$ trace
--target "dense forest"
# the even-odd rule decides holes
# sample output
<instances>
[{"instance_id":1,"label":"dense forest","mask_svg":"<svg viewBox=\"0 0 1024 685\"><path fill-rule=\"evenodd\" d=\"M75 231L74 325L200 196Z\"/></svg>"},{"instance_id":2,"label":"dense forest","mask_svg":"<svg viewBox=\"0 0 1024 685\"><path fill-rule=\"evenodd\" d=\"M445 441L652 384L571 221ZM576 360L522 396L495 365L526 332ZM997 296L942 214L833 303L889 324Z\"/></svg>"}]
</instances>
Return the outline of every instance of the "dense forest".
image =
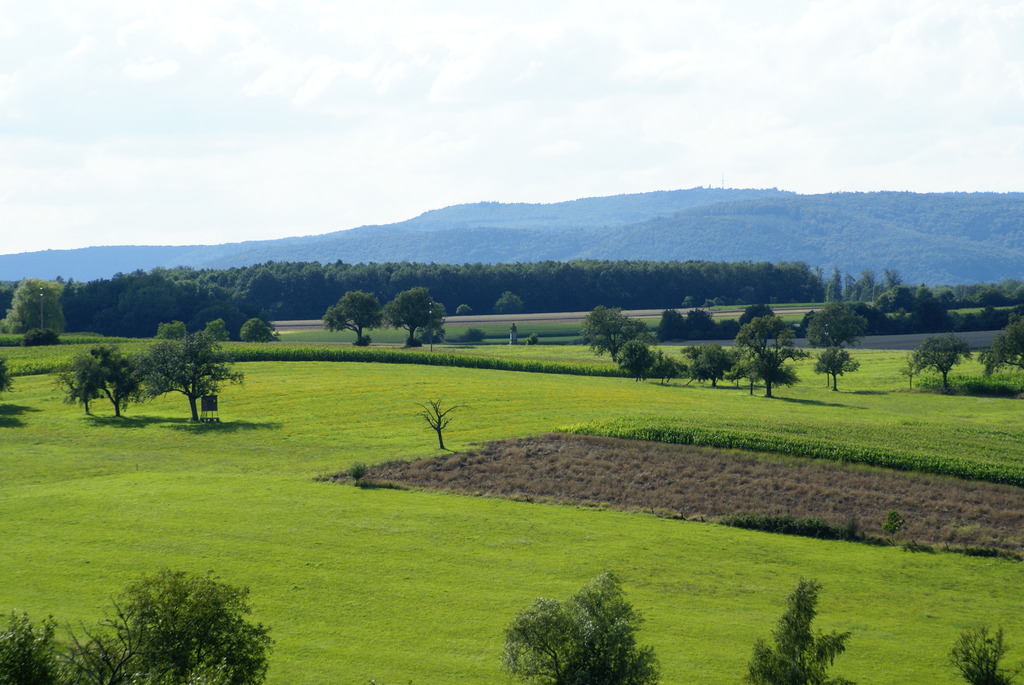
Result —
<instances>
[{"instance_id":1,"label":"dense forest","mask_svg":"<svg viewBox=\"0 0 1024 685\"><path fill-rule=\"evenodd\" d=\"M26 277L90 280L139 269L188 267L203 269L227 269L275 262L384 263L508 264L602 260L736 262L803 262L822 269L856 273L869 269L895 269L907 282L931 285L992 282L1020 278L1024 255L1024 193L917 193L889 192L800 195L772 189L750 190L695 188L541 204L484 202L436 209L402 222L284 239L189 247L102 247L0 256L0 280L14 281Z\"/></svg>"},{"instance_id":2,"label":"dense forest","mask_svg":"<svg viewBox=\"0 0 1024 685\"><path fill-rule=\"evenodd\" d=\"M990 308L1024 303L1024 285L1019 281L928 288L903 284L898 272L866 270L855 276L834 270L828 277L802 263L593 261L453 265L408 263L364 264L273 263L221 270L181 268L134 272L88 282L65 281L60 301L66 322L65 330L131 337L152 337L159 323L180 319L191 331L203 328L207 322L221 317L234 337L245 320L257 316L268 320L317 319L347 291L361 290L375 294L382 304L406 289L423 286L452 315L463 305L476 314L491 314L506 291L522 301L522 312L588 311L599 305L629 309L647 309L841 300L872 304L864 310L875 333L1003 328L1006 314ZM0 313L9 309L15 284L0 284ZM948 314L955 307L989 308L976 313Z\"/></svg>"}]
</instances>

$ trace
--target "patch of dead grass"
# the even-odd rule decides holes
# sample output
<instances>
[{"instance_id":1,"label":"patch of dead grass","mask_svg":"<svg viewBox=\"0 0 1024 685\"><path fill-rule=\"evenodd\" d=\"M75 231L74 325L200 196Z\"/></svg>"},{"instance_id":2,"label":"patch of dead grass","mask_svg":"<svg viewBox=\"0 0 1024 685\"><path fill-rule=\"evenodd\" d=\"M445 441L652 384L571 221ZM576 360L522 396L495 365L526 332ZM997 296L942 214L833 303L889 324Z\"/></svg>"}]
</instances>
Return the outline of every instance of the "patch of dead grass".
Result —
<instances>
[{"instance_id":1,"label":"patch of dead grass","mask_svg":"<svg viewBox=\"0 0 1024 685\"><path fill-rule=\"evenodd\" d=\"M388 462L370 467L365 480L478 495L614 507L688 518L717 518L725 515L752 513L818 518L838 526L854 520L860 530L868 535L882 537L881 524L889 510L898 510L907 521L897 540L927 545L986 546L1016 552L1024 551L1024 488L835 463L775 457L725 450L598 437L552 434L488 443L478 451L407 462Z\"/></svg>"}]
</instances>

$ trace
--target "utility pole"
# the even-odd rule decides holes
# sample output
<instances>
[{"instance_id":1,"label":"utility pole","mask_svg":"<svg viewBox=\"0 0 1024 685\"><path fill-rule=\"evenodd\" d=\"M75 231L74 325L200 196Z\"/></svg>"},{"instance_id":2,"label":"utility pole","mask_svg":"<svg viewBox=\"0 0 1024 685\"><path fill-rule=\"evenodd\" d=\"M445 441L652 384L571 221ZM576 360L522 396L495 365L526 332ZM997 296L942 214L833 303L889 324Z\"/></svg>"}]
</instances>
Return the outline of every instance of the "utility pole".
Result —
<instances>
[{"instance_id":1,"label":"utility pole","mask_svg":"<svg viewBox=\"0 0 1024 685\"><path fill-rule=\"evenodd\" d=\"M43 286L40 286L40 330L45 330L44 311L44 303L45 291Z\"/></svg>"}]
</instances>

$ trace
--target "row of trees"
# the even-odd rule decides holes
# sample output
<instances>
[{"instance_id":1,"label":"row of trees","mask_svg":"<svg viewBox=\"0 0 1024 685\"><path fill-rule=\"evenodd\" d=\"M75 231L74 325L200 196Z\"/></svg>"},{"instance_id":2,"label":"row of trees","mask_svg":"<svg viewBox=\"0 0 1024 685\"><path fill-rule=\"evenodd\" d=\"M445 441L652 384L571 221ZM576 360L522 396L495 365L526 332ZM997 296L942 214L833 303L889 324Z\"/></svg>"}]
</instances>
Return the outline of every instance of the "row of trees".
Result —
<instances>
[{"instance_id":1,"label":"row of trees","mask_svg":"<svg viewBox=\"0 0 1024 685\"><path fill-rule=\"evenodd\" d=\"M565 601L539 597L530 607L518 613L506 629L501 665L507 673L524 681L552 685L655 685L660 679L659 661L652 647L637 645L636 633L644 619L626 600L619 579L612 573L604 573ZM845 652L852 634L848 631L824 633L813 628L821 585L813 579L802 579L787 597L785 609L769 639L760 638L756 641L743 681L752 685L854 685L850 680L829 673L836 659ZM949 654L951 666L971 685L1010 685L1021 669L1004 669L1000 663L1006 652L1001 628L991 635L985 625L959 634Z\"/></svg>"},{"instance_id":2,"label":"row of trees","mask_svg":"<svg viewBox=\"0 0 1024 685\"><path fill-rule=\"evenodd\" d=\"M436 302L425 287L417 287L398 293L393 300L382 307L375 295L361 291L351 291L342 296L338 302L328 308L322 318L324 328L328 330L349 330L356 333L356 345L368 345L372 339L363 332L387 325L392 327L405 329L407 333L406 346L411 347L421 344L416 332L425 337L443 339L446 310L443 304Z\"/></svg>"},{"instance_id":3,"label":"row of trees","mask_svg":"<svg viewBox=\"0 0 1024 685\"><path fill-rule=\"evenodd\" d=\"M68 627L68 641L57 641L57 622L51 617L39 622L12 612L0 634L0 683L22 685L255 685L264 682L273 641L267 628L246 618L251 611L248 588L231 586L211 576L165 570L130 583L114 601L106 617L95 626L77 632Z\"/></svg>"},{"instance_id":4,"label":"row of trees","mask_svg":"<svg viewBox=\"0 0 1024 685\"><path fill-rule=\"evenodd\" d=\"M192 421L200 421L198 401L201 397L217 393L224 383L241 383L244 375L231 371L229 358L211 333L203 331L176 339L160 340L146 351L126 357L117 346L99 345L75 357L71 363L57 374L58 385L65 391L65 401L84 405L86 414L90 413L90 402L104 397L111 403L118 418L129 404L172 392L183 394L189 402Z\"/></svg>"},{"instance_id":5,"label":"row of trees","mask_svg":"<svg viewBox=\"0 0 1024 685\"><path fill-rule=\"evenodd\" d=\"M662 352L649 349L654 337L641 321L627 317L620 310L597 307L584 319L582 330L595 354L609 353L612 359L637 379L656 378L666 379L683 376L715 386L719 380L748 380L752 389L756 382L764 383L766 397L772 397L774 387L793 385L799 379L790 362L809 357L808 352L795 346L793 329L763 304L747 308L740 320L733 348L727 349L714 343L685 347L682 351L686 361L680 363L666 358ZM868 321L853 304L831 302L804 317L804 326L809 346L821 349L815 363L814 372L829 376L831 389L837 390L838 376L858 370L859 362L852 357L847 347L856 343L868 329ZM922 370L933 370L941 375L943 391L949 391L948 376L953 367L972 356L968 343L953 333L927 337L908 357L903 372L911 378ZM1004 331L997 335L991 347L981 354L987 375L1007 365L1024 370L1024 316L1012 314Z\"/></svg>"}]
</instances>

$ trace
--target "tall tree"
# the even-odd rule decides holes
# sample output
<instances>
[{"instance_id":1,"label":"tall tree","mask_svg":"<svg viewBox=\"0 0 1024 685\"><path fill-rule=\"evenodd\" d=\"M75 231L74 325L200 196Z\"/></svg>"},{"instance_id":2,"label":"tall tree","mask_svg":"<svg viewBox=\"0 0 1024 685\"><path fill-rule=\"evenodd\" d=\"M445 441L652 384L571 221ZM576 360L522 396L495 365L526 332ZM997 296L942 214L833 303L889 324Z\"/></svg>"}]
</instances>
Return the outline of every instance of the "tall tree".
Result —
<instances>
[{"instance_id":1,"label":"tall tree","mask_svg":"<svg viewBox=\"0 0 1024 685\"><path fill-rule=\"evenodd\" d=\"M824 634L813 631L811 625L817 613L816 607L820 585L817 581L800 579L796 588L787 598L787 607L772 634L772 643L759 639L755 645L745 681L754 685L854 685L843 677L829 677L827 672L836 658L844 652L850 632Z\"/></svg>"},{"instance_id":2,"label":"tall tree","mask_svg":"<svg viewBox=\"0 0 1024 685\"><path fill-rule=\"evenodd\" d=\"M335 305L328 308L322 318L324 328L328 330L350 330L356 333L355 345L361 346L369 344L369 339L362 334L365 329L372 329L380 327L383 321L382 309L376 296L370 293L359 291L349 291L344 294Z\"/></svg>"},{"instance_id":3,"label":"tall tree","mask_svg":"<svg viewBox=\"0 0 1024 685\"><path fill-rule=\"evenodd\" d=\"M635 339L626 342L619 351L618 363L619 367L630 374L638 382L648 378L657 359L655 353L647 343Z\"/></svg>"},{"instance_id":4,"label":"tall tree","mask_svg":"<svg viewBox=\"0 0 1024 685\"><path fill-rule=\"evenodd\" d=\"M29 278L21 281L14 292L11 305L7 311L6 316L0 323L0 328L3 332L19 334L32 329L46 329L58 334L64 332L65 320L60 300L64 288L63 283Z\"/></svg>"},{"instance_id":5,"label":"tall tree","mask_svg":"<svg viewBox=\"0 0 1024 685\"><path fill-rule=\"evenodd\" d=\"M648 343L653 342L653 337L644 321L627 317L619 308L607 308L599 305L586 315L581 326L581 333L588 341L589 347L597 354L609 353L613 361L618 362L619 351L625 343L631 340L637 340Z\"/></svg>"},{"instance_id":6,"label":"tall tree","mask_svg":"<svg viewBox=\"0 0 1024 685\"><path fill-rule=\"evenodd\" d=\"M807 357L807 352L797 348L791 344L794 334L792 330L780 317L772 315L756 318L742 326L735 340L736 345L747 358L748 371L765 383L765 397L773 397L772 390L775 385L794 385L798 380L795 370L786 362Z\"/></svg>"},{"instance_id":7,"label":"tall tree","mask_svg":"<svg viewBox=\"0 0 1024 685\"><path fill-rule=\"evenodd\" d=\"M6 362L6 358L0 357L0 392L5 392L10 390L12 385L12 376Z\"/></svg>"},{"instance_id":8,"label":"tall tree","mask_svg":"<svg viewBox=\"0 0 1024 685\"><path fill-rule=\"evenodd\" d=\"M914 351L913 356L916 369L933 369L941 374L943 391L948 393L948 372L962 361L971 358L971 352L968 344L964 339L950 333L945 335L926 337Z\"/></svg>"},{"instance_id":9,"label":"tall tree","mask_svg":"<svg viewBox=\"0 0 1024 685\"><path fill-rule=\"evenodd\" d=\"M230 371L230 360L217 341L204 331L188 335L180 340L168 340L157 342L142 357L140 364L145 394L150 397L172 392L179 392L188 398L192 421L199 421L197 401L200 397L217 393L223 382L242 383L243 374Z\"/></svg>"},{"instance_id":10,"label":"tall tree","mask_svg":"<svg viewBox=\"0 0 1024 685\"><path fill-rule=\"evenodd\" d=\"M443 304L434 301L426 287L416 287L399 293L396 297L383 308L383 318L393 327L406 329L408 333L406 347L414 347L420 344L416 337L416 331L420 329L443 336L444 331L443 326L446 314Z\"/></svg>"},{"instance_id":11,"label":"tall tree","mask_svg":"<svg viewBox=\"0 0 1024 685\"><path fill-rule=\"evenodd\" d=\"M845 303L833 301L828 303L821 309L810 314L807 326L807 342L814 347L841 347L854 344L865 334L868 324L867 319L856 312L853 306Z\"/></svg>"}]
</instances>

